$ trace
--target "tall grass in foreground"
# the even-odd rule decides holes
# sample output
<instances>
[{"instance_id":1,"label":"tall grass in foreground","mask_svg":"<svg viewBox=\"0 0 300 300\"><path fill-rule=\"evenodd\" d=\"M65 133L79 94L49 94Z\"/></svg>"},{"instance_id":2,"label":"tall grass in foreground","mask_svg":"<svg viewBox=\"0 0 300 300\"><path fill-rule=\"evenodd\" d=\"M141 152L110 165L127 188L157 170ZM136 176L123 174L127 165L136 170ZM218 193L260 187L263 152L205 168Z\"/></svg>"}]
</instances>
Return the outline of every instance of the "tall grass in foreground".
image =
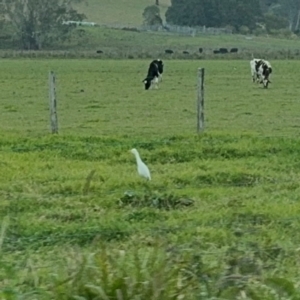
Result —
<instances>
[{"instance_id":1,"label":"tall grass in foreground","mask_svg":"<svg viewBox=\"0 0 300 300\"><path fill-rule=\"evenodd\" d=\"M204 134L200 136L178 136L140 139L115 137L85 137L71 136L25 137L1 136L0 143L2 172L0 176L0 213L5 210L10 219L6 230L5 223L1 234L0 275L0 299L24 299L28 300L69 299L188 299L299 299L297 281L299 277L299 254L298 247L300 171L298 160L300 143L296 138L264 138L247 135ZM146 190L136 171L135 161L126 152L133 143L142 151L155 176Z\"/></svg>"},{"instance_id":2,"label":"tall grass in foreground","mask_svg":"<svg viewBox=\"0 0 300 300\"><path fill-rule=\"evenodd\" d=\"M68 249L68 256L58 257L55 264L47 266L42 266L43 262L25 258L21 266L17 268L5 264L4 254L0 252L0 263L1 267L0 278L0 299L31 299L90 300L94 299L113 300L136 300L151 299L155 300L168 299L211 299L255 299L299 299L300 294L294 283L286 279L277 277L264 278L259 272L253 272L253 268L259 268L249 257L237 256L233 255L229 258L226 272L220 272L221 264L208 266L203 263L201 256L196 254L192 249L181 249L177 247L168 247L157 240L145 247L136 246L129 248L120 247L113 249L106 245L99 243L97 251L88 253L75 248ZM15 282L13 286L6 285L7 281ZM252 274L248 271L252 269Z\"/></svg>"}]
</instances>

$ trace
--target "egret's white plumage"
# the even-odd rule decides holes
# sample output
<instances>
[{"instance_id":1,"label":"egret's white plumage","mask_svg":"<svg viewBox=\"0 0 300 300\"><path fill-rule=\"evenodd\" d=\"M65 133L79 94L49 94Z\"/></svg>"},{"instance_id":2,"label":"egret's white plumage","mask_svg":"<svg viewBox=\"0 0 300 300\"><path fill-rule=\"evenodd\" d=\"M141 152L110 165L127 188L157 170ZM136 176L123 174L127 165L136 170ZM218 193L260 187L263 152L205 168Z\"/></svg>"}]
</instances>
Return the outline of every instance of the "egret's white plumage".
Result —
<instances>
[{"instance_id":1,"label":"egret's white plumage","mask_svg":"<svg viewBox=\"0 0 300 300\"><path fill-rule=\"evenodd\" d=\"M137 170L140 176L141 176L149 180L151 180L151 177L150 172L146 164L142 161L138 152L135 148L134 148L130 150L131 153L135 155L137 166Z\"/></svg>"}]
</instances>

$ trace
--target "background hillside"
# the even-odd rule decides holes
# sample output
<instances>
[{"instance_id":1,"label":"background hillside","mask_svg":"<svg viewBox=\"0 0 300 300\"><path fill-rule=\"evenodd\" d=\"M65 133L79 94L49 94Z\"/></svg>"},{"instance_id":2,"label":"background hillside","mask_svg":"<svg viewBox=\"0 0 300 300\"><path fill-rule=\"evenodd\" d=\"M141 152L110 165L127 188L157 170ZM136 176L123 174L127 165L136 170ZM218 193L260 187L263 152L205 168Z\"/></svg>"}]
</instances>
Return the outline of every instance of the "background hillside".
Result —
<instances>
[{"instance_id":1,"label":"background hillside","mask_svg":"<svg viewBox=\"0 0 300 300\"><path fill-rule=\"evenodd\" d=\"M211 54L213 50L222 47L238 47L241 54L239 57L247 57L248 59L253 55L273 57L295 58L299 55L298 50L300 45L298 38L287 38L284 32L276 37L267 36L253 36L249 39L244 35L235 34L233 35L201 35L194 37L187 35L170 34L159 32L131 32L97 27L99 28L85 28L85 37L72 44L72 49L94 51L98 49L103 50L106 56L109 52L109 57L131 57L144 58L153 55L164 57L164 49L169 48L174 50L177 58L186 58L187 56L182 54L182 50L187 50L194 58L198 58L198 47L204 47L204 55ZM88 21L106 25L116 25L132 27L136 26L139 27L143 22L143 12L146 6L155 4L155 0L87 0L87 3L78 4L77 8L80 12L85 14ZM161 0L159 5L161 17L165 20L165 14L168 8L171 4L171 0ZM151 54L146 54L151 47Z\"/></svg>"},{"instance_id":2,"label":"background hillside","mask_svg":"<svg viewBox=\"0 0 300 300\"><path fill-rule=\"evenodd\" d=\"M143 21L142 14L144 10L147 6L155 4L155 0L87 0L87 4L82 3L76 7L87 16L87 20L93 22L101 24L113 24L136 25L140 25ZM161 15L164 20L165 17L165 13L168 7L172 2L169 0L160 0L160 6Z\"/></svg>"},{"instance_id":3,"label":"background hillside","mask_svg":"<svg viewBox=\"0 0 300 300\"><path fill-rule=\"evenodd\" d=\"M77 4L77 11L86 15L85 21L95 22L101 26L92 27L86 26L80 26L74 30L70 29L70 34L64 34L58 31L50 24L46 24L48 29L34 38L23 38L30 36L22 34L23 27L16 28L7 22L0 33L0 57L30 56L35 57L47 57L51 56L74 57L111 58L149 59L153 57L185 59L211 59L218 58L249 59L253 56L264 57L270 59L300 59L300 40L297 34L286 28L280 28L269 32L260 28L250 31L242 26L240 31L225 32L219 27L211 27L203 31L194 31L187 27L174 26L162 31L143 26L143 13L146 7L155 4L155 0L86 0L86 3ZM159 0L160 15L165 21L165 14L171 4L171 0ZM218 55L218 49L224 47L229 50L235 47L239 51L234 54ZM172 55L166 54L165 49L174 51ZM32 26L42 29L37 21ZM35 52L26 52L22 50L39 50ZM277 19L273 16L273 24Z\"/></svg>"}]
</instances>

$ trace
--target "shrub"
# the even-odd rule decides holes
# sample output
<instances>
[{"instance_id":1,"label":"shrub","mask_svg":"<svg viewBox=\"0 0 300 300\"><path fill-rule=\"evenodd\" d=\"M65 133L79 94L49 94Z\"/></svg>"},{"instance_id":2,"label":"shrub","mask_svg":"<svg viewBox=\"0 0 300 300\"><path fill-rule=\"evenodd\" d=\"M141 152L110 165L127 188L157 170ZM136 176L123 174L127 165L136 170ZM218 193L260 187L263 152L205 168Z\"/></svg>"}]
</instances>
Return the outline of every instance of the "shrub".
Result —
<instances>
[{"instance_id":1,"label":"shrub","mask_svg":"<svg viewBox=\"0 0 300 300\"><path fill-rule=\"evenodd\" d=\"M239 31L240 33L245 35L249 33L250 31L248 27L243 25L239 27Z\"/></svg>"}]
</instances>

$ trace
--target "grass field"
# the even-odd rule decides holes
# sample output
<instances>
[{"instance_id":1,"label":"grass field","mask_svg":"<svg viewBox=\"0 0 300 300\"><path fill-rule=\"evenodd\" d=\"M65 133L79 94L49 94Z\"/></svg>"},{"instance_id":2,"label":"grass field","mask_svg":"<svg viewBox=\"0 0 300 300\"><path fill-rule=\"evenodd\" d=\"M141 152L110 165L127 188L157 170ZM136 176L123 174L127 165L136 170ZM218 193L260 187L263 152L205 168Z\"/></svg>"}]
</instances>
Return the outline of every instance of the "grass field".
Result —
<instances>
[{"instance_id":1,"label":"grass field","mask_svg":"<svg viewBox=\"0 0 300 300\"><path fill-rule=\"evenodd\" d=\"M299 195L300 181L299 146L299 111L297 70L300 66L298 61L273 61L274 73L268 90L251 83L249 61L166 61L164 78L159 90L144 91L142 82L149 60L3 60L0 73L1 92L0 153L0 206L2 225L0 236L0 299L194 299L298 299L299 265ZM49 122L47 76L50 68L57 73L59 136L49 135ZM205 109L206 129L202 135L196 135L196 75L198 67L205 67ZM137 148L150 169L153 178L152 182L145 182L137 175L134 157L129 151L133 147Z\"/></svg>"},{"instance_id":2,"label":"grass field","mask_svg":"<svg viewBox=\"0 0 300 300\"><path fill-rule=\"evenodd\" d=\"M76 7L79 11L87 16L87 20L91 22L95 22L99 24L118 24L134 26L140 26L143 22L142 14L145 8L150 5L154 5L155 1L153 0L89 0L81 4ZM160 0L160 7L161 17L164 19L167 8L170 4L170 0Z\"/></svg>"},{"instance_id":3,"label":"grass field","mask_svg":"<svg viewBox=\"0 0 300 300\"><path fill-rule=\"evenodd\" d=\"M280 58L280 50L286 50L295 51L300 49L300 44L299 39L293 40L294 39L273 38L271 37L267 38L263 36L259 37L253 37L253 39L247 39L242 35L206 35L194 37L169 34L157 32L131 32L120 30L97 27L95 28L87 28L85 37L76 41L79 43L73 46L77 49L83 49L88 50L97 49L101 49L105 52L112 52L117 51L124 54L128 53L141 53L146 52L153 56L157 53L163 54L165 49L170 48L176 52L182 53L183 50L188 50L191 54L195 53L199 53L199 47L205 48L203 51L211 53L213 49L217 49L221 47L238 47L241 51L248 50L254 53L263 51L265 56L269 56L275 51ZM287 55L282 58L288 58Z\"/></svg>"},{"instance_id":4,"label":"grass field","mask_svg":"<svg viewBox=\"0 0 300 300\"><path fill-rule=\"evenodd\" d=\"M52 48L39 51L14 51L11 44L7 50L4 44L0 46L3 47L0 53L0 58L53 58L57 57L64 58L74 58L125 59L151 59L154 57L158 57L166 59L179 59L192 60L215 59L221 60L236 59L251 59L252 55L269 59L300 59L300 44L299 39L293 39L258 36L248 39L242 35L204 35L195 37L164 33L165 32L136 32L98 27L93 28L80 28L79 31L75 31L71 40L65 43L53 44ZM213 50L221 47L232 48L237 47L240 51L234 54L218 55L213 54ZM165 53L165 49L172 49L175 53L171 55ZM204 49L202 55L198 52L200 47ZM104 54L97 54L96 50L102 50ZM84 30L84 34L79 37L78 33ZM182 53L184 50L189 52L188 56Z\"/></svg>"},{"instance_id":5,"label":"grass field","mask_svg":"<svg viewBox=\"0 0 300 300\"><path fill-rule=\"evenodd\" d=\"M149 61L143 60L68 60L3 60L0 80L2 84L1 120L1 129L32 134L46 134L48 127L48 93L47 78L50 68L58 74L58 112L60 131L64 134L120 135L140 136L146 134L169 135L194 133L196 121L196 88L198 67L204 67L206 71L206 93L205 113L208 130L232 132L253 132L265 135L298 135L298 92L299 84L297 78L298 61L273 61L274 71L269 91L251 84L250 66L248 61L166 61L166 75L159 91L144 92L142 81L145 77ZM281 72L279 80L277 71Z\"/></svg>"}]
</instances>

